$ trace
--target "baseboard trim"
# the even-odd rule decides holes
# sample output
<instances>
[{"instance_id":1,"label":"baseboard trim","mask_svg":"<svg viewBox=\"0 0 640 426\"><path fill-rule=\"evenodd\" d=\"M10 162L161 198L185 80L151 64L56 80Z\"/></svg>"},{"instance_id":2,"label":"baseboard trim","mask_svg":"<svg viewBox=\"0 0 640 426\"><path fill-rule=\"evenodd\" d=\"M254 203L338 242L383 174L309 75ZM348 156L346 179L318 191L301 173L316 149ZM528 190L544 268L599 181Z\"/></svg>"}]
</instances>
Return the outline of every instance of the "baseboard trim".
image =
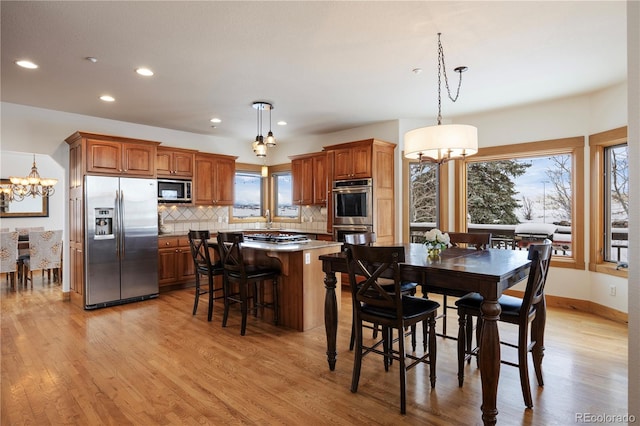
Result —
<instances>
[{"instance_id":1,"label":"baseboard trim","mask_svg":"<svg viewBox=\"0 0 640 426\"><path fill-rule=\"evenodd\" d=\"M628 324L628 314L603 305L588 301L557 296L549 295L545 295L547 306L560 308L571 309L596 315L619 323ZM503 293L513 296L520 297L524 297L524 292L513 290L507 290Z\"/></svg>"}]
</instances>

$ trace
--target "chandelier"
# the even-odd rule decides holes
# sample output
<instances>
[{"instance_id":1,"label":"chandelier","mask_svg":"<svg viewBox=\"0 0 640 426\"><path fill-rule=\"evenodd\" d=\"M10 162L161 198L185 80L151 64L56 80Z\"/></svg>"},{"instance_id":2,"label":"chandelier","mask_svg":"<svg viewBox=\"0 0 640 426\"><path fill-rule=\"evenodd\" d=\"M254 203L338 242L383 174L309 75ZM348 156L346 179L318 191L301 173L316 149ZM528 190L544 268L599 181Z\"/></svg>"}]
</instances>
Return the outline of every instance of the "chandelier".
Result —
<instances>
[{"instance_id":1,"label":"chandelier","mask_svg":"<svg viewBox=\"0 0 640 426\"><path fill-rule=\"evenodd\" d=\"M271 112L274 108L271 103L259 101L255 101L252 105L257 111L257 135L255 140L252 145L254 153L259 157L263 158L266 157L267 152L267 148L272 148L276 146L276 141L271 128ZM262 113L265 109L269 111L269 131L265 140L262 134L262 122L263 124Z\"/></svg>"},{"instance_id":2,"label":"chandelier","mask_svg":"<svg viewBox=\"0 0 640 426\"><path fill-rule=\"evenodd\" d=\"M46 197L53 195L55 191L54 186L57 182L57 179L51 178L41 178L38 172L35 160L35 155L34 153L32 168L28 176L24 177L9 176L10 184L1 185L1 191L7 201L21 201L26 197L30 196L34 198L37 196Z\"/></svg>"},{"instance_id":3,"label":"chandelier","mask_svg":"<svg viewBox=\"0 0 640 426\"><path fill-rule=\"evenodd\" d=\"M453 102L457 101L460 91L462 75L468 68L462 65L453 70L459 74L459 81L455 97L452 97L446 72L444 54L440 38L442 33L438 33L438 108L437 125L415 129L406 133L404 137L405 157L409 159L416 159L420 161L442 164L451 159L469 156L477 153L478 148L477 135L477 128L469 125L455 124L442 125L441 104L441 78L443 74L449 99Z\"/></svg>"}]
</instances>

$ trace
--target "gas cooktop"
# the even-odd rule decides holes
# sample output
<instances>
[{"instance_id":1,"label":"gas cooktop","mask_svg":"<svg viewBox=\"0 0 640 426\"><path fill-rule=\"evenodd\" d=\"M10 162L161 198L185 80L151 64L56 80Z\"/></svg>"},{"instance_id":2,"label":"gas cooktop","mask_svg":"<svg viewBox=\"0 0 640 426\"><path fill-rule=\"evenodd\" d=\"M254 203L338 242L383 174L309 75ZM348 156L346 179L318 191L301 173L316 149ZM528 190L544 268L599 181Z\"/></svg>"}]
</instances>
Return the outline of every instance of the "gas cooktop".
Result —
<instances>
[{"instance_id":1,"label":"gas cooktop","mask_svg":"<svg viewBox=\"0 0 640 426\"><path fill-rule=\"evenodd\" d=\"M244 237L247 240L259 242L263 242L277 244L295 244L306 243L311 240L305 235L294 234L278 233L257 233L255 234L245 234Z\"/></svg>"}]
</instances>

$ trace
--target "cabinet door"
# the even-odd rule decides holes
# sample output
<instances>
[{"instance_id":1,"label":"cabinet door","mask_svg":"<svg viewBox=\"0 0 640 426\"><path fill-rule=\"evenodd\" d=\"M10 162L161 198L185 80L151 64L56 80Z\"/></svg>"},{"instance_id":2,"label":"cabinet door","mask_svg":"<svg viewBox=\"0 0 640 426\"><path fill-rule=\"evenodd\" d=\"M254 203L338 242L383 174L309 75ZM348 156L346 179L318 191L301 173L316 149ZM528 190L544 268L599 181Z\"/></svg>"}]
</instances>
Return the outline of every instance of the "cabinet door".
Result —
<instances>
[{"instance_id":1,"label":"cabinet door","mask_svg":"<svg viewBox=\"0 0 640 426\"><path fill-rule=\"evenodd\" d=\"M118 142L113 142L88 139L86 144L87 150L87 171L91 173L102 173L120 175L122 171L121 162L122 155L121 150L122 144Z\"/></svg>"},{"instance_id":2,"label":"cabinet door","mask_svg":"<svg viewBox=\"0 0 640 426\"><path fill-rule=\"evenodd\" d=\"M195 269L192 256L189 247L179 247L176 254L177 260L177 280L182 282L191 281L195 280Z\"/></svg>"},{"instance_id":3,"label":"cabinet door","mask_svg":"<svg viewBox=\"0 0 640 426\"><path fill-rule=\"evenodd\" d=\"M177 266L179 257L176 248L170 248L168 249L160 249L158 252L158 281L160 286L172 284L178 281L178 270Z\"/></svg>"},{"instance_id":4,"label":"cabinet door","mask_svg":"<svg viewBox=\"0 0 640 426\"><path fill-rule=\"evenodd\" d=\"M372 150L371 146L360 146L352 148L352 178L368 178L372 177L372 172L371 168L372 162Z\"/></svg>"},{"instance_id":5,"label":"cabinet door","mask_svg":"<svg viewBox=\"0 0 640 426\"><path fill-rule=\"evenodd\" d=\"M213 205L215 197L213 181L214 171L214 162L213 158L205 156L196 156L195 165L194 190L194 201L196 205Z\"/></svg>"},{"instance_id":6,"label":"cabinet door","mask_svg":"<svg viewBox=\"0 0 640 426\"><path fill-rule=\"evenodd\" d=\"M320 205L326 205L328 195L327 188L327 163L326 154L323 154L313 157L313 204Z\"/></svg>"},{"instance_id":7,"label":"cabinet door","mask_svg":"<svg viewBox=\"0 0 640 426\"><path fill-rule=\"evenodd\" d=\"M214 187L216 191L215 205L233 205L234 199L235 162L235 160L222 158L216 161L216 182L214 182Z\"/></svg>"},{"instance_id":8,"label":"cabinet door","mask_svg":"<svg viewBox=\"0 0 640 426\"><path fill-rule=\"evenodd\" d=\"M334 155L334 180L348 179L352 178L352 152L351 148L344 148L335 150Z\"/></svg>"},{"instance_id":9,"label":"cabinet door","mask_svg":"<svg viewBox=\"0 0 640 426\"><path fill-rule=\"evenodd\" d=\"M158 176L171 177L173 176L172 172L173 168L172 163L172 153L169 151L162 151L159 149L156 155L156 172Z\"/></svg>"},{"instance_id":10,"label":"cabinet door","mask_svg":"<svg viewBox=\"0 0 640 426\"><path fill-rule=\"evenodd\" d=\"M301 185L302 183L301 202L302 205L310 205L314 203L313 196L313 158L303 158L302 161L302 178Z\"/></svg>"},{"instance_id":11,"label":"cabinet door","mask_svg":"<svg viewBox=\"0 0 640 426\"><path fill-rule=\"evenodd\" d=\"M129 175L144 176L155 177L155 162L156 154L154 146L133 144L122 144L122 157L123 173Z\"/></svg>"},{"instance_id":12,"label":"cabinet door","mask_svg":"<svg viewBox=\"0 0 640 426\"><path fill-rule=\"evenodd\" d=\"M173 175L180 177L193 177L193 171L194 155L180 152L175 152L172 157L173 161L172 163L173 167Z\"/></svg>"},{"instance_id":13,"label":"cabinet door","mask_svg":"<svg viewBox=\"0 0 640 426\"><path fill-rule=\"evenodd\" d=\"M292 187L292 203L295 205L302 205L302 179L303 181L302 172L302 160L296 159L297 160L292 160L291 165Z\"/></svg>"}]
</instances>

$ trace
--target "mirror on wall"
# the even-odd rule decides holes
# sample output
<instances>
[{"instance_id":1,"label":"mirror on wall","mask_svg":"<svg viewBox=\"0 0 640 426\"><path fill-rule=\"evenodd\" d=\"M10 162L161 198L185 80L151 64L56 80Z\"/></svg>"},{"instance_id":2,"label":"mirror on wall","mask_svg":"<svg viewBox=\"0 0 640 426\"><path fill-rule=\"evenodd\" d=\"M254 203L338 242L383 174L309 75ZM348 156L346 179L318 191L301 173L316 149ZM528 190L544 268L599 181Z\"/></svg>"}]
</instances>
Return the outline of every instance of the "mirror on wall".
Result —
<instances>
[{"instance_id":1,"label":"mirror on wall","mask_svg":"<svg viewBox=\"0 0 640 426\"><path fill-rule=\"evenodd\" d=\"M0 218L7 217L48 217L49 215L48 197L26 197L21 201L12 201L6 200L4 194L0 193ZM0 184L5 185L11 182L7 179L0 179Z\"/></svg>"}]
</instances>

